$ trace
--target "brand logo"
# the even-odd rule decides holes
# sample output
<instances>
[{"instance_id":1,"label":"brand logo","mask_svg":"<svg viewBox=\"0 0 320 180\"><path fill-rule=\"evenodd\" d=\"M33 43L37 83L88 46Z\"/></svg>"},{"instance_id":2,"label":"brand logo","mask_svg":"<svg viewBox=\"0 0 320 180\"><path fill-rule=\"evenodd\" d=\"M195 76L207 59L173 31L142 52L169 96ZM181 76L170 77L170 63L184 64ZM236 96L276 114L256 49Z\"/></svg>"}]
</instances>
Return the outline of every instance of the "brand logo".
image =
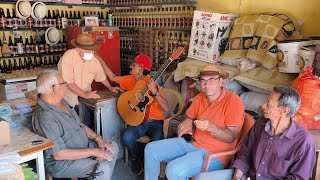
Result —
<instances>
[{"instance_id":1,"label":"brand logo","mask_svg":"<svg viewBox=\"0 0 320 180\"><path fill-rule=\"evenodd\" d=\"M229 16L221 16L220 19L222 21L228 21Z\"/></svg>"},{"instance_id":2,"label":"brand logo","mask_svg":"<svg viewBox=\"0 0 320 180\"><path fill-rule=\"evenodd\" d=\"M206 13L202 13L201 16L208 17L212 17L212 14Z\"/></svg>"}]
</instances>

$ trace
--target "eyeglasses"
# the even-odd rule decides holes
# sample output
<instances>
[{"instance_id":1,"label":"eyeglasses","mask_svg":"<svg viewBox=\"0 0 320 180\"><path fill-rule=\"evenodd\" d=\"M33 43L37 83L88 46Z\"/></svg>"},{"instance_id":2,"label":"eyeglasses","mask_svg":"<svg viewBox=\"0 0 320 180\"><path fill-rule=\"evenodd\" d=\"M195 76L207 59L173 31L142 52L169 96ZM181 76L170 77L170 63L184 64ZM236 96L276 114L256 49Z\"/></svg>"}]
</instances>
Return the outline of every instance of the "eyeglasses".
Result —
<instances>
[{"instance_id":1,"label":"eyeglasses","mask_svg":"<svg viewBox=\"0 0 320 180\"><path fill-rule=\"evenodd\" d=\"M202 85L206 85L207 83L211 84L216 83L214 82L220 78L220 77L215 78L213 77L206 80L204 79L199 79L200 84Z\"/></svg>"},{"instance_id":2,"label":"eyeglasses","mask_svg":"<svg viewBox=\"0 0 320 180\"><path fill-rule=\"evenodd\" d=\"M58 83L51 86L62 85L66 85L68 83L65 81L60 83Z\"/></svg>"}]
</instances>

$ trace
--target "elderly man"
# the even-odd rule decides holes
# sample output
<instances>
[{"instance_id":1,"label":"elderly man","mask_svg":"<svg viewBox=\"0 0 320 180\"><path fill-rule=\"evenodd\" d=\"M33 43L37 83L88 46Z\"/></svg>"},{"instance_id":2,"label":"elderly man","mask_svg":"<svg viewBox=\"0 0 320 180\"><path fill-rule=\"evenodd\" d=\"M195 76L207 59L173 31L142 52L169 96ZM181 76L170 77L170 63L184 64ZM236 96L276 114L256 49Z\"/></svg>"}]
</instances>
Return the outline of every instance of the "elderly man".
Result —
<instances>
[{"instance_id":1,"label":"elderly man","mask_svg":"<svg viewBox=\"0 0 320 180\"><path fill-rule=\"evenodd\" d=\"M45 166L47 170L52 176L57 178L86 177L91 173L97 161L101 159L101 163L97 172L104 171L103 175L98 176L97 179L106 180L110 180L113 172L118 151L118 147L116 143L109 143L102 139L102 137L98 135L80 122L80 120L74 109L71 109L69 104L63 99L67 87L67 83L57 71L51 70L42 72L37 78L36 83L38 93L37 104L32 121L33 128L36 133L53 141L55 145L53 148L45 151Z\"/></svg>"},{"instance_id":2,"label":"elderly man","mask_svg":"<svg viewBox=\"0 0 320 180\"><path fill-rule=\"evenodd\" d=\"M145 180L154 180L158 178L161 160L167 162L166 173L167 178L171 180L187 179L200 173L204 155L213 152L219 152L233 149L236 145L237 140L244 121L244 106L238 95L226 90L222 87L223 79L228 78L228 73L225 73L216 66L211 65L203 68L200 73L199 80L202 91L196 96L194 101L186 112L187 118L181 122L178 128L178 138L167 139L159 141L152 142L148 144L145 150ZM212 159L209 169L214 170L222 169L228 164L230 157L223 157ZM180 137L184 134L192 134L194 140L193 144ZM196 129L193 132L193 123Z\"/></svg>"},{"instance_id":3,"label":"elderly man","mask_svg":"<svg viewBox=\"0 0 320 180\"><path fill-rule=\"evenodd\" d=\"M100 63L98 59L102 59L94 52L100 49L100 45L94 41L90 34L79 34L76 39L71 40L71 44L77 48L67 50L59 61L58 66L59 71L64 79L68 84L67 85L68 88L64 97L67 102L78 111L78 96L86 99L95 98L100 98L96 91L92 91L91 86L93 80L100 82L106 86L110 91L115 92L120 91L120 88L111 86ZM90 125L90 114L87 112L85 112L86 116L85 124Z\"/></svg>"},{"instance_id":4,"label":"elderly man","mask_svg":"<svg viewBox=\"0 0 320 180\"><path fill-rule=\"evenodd\" d=\"M197 178L199 180L203 180L215 178L221 180L228 180L230 179L237 180L241 178L248 177L252 179L262 179L266 180L270 179L303 179L308 180L312 177L312 172L316 159L315 144L313 136L291 119L298 110L300 106L300 98L298 92L289 87L274 87L273 91L270 95L267 102L261 107L264 113L264 117L257 120L243 141L233 166L236 170L225 170L205 173L201 173Z\"/></svg>"}]
</instances>

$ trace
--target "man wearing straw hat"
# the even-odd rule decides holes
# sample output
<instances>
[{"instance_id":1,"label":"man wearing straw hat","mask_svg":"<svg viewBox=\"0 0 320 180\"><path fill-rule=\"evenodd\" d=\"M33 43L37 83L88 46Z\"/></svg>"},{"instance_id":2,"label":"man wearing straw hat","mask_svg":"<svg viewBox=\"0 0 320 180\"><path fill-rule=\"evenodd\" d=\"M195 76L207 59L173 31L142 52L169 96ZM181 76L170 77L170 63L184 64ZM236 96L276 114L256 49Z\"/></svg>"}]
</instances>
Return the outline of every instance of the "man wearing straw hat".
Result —
<instances>
[{"instance_id":1,"label":"man wearing straw hat","mask_svg":"<svg viewBox=\"0 0 320 180\"><path fill-rule=\"evenodd\" d=\"M68 83L67 85L68 89L67 90L64 98L70 105L74 107L78 110L78 96L86 99L95 98L100 98L96 91L92 91L91 86L93 80L100 82L106 86L110 91L114 92L118 92L121 88L111 86L98 59L100 57L94 52L100 49L100 45L93 40L90 34L81 34L77 36L77 38L72 40L71 43L76 48L66 51L59 61L58 66L59 71L62 75L63 79ZM86 118L86 124L90 123L89 119Z\"/></svg>"},{"instance_id":2,"label":"man wearing straw hat","mask_svg":"<svg viewBox=\"0 0 320 180\"><path fill-rule=\"evenodd\" d=\"M229 74L224 72L216 66L210 65L202 69L198 77L202 92L197 95L189 108L185 113L186 117L178 126L178 137L174 138L151 142L145 147L145 180L153 180L158 178L160 167L160 162L164 161L167 162L166 171L167 178L171 180L183 179L187 179L200 173L204 156L210 152L215 153L224 151L235 148L244 120L244 106L239 96L231 92L226 90L222 87L223 79L227 78ZM224 157L213 158L210 163L209 170L217 170L222 169L227 165L230 160L230 156L222 156ZM191 140L186 138L181 138L187 134L191 134Z\"/></svg>"}]
</instances>

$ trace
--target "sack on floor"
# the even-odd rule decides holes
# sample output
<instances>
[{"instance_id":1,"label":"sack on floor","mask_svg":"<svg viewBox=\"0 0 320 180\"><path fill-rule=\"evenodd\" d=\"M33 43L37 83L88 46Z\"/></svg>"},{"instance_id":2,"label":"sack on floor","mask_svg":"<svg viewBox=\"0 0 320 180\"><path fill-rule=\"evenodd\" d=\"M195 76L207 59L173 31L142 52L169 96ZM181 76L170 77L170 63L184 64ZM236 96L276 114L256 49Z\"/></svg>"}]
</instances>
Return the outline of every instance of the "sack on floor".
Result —
<instances>
[{"instance_id":1,"label":"sack on floor","mask_svg":"<svg viewBox=\"0 0 320 180\"><path fill-rule=\"evenodd\" d=\"M320 130L320 80L315 77L312 73L312 67L307 67L307 71L299 75L299 77L293 82L292 87L298 91L300 95L301 99L301 104L300 108L296 114L295 115L293 119L303 127L306 129L315 129Z\"/></svg>"}]
</instances>

